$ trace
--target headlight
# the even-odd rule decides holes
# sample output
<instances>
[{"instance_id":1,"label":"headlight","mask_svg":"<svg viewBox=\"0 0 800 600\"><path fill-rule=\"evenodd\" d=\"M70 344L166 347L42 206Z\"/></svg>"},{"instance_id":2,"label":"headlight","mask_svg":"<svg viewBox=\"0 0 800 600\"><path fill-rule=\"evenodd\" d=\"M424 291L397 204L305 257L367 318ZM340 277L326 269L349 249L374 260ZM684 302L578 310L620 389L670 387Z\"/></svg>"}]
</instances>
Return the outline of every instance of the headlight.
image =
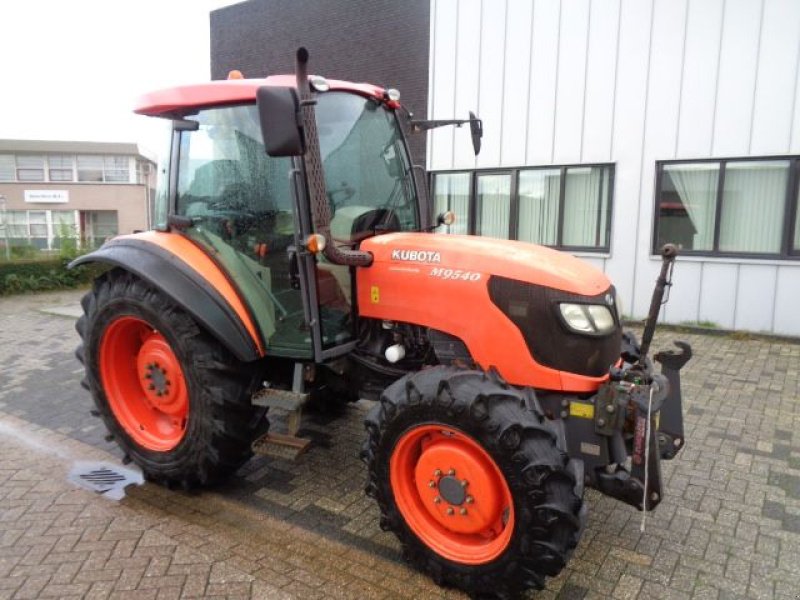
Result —
<instances>
[{"instance_id":1,"label":"headlight","mask_svg":"<svg viewBox=\"0 0 800 600\"><path fill-rule=\"evenodd\" d=\"M560 303L559 308L562 316L567 325L575 331L583 333L596 334L606 334L613 330L615 325L614 318L608 307L604 305L597 305L566 303Z\"/></svg>"}]
</instances>

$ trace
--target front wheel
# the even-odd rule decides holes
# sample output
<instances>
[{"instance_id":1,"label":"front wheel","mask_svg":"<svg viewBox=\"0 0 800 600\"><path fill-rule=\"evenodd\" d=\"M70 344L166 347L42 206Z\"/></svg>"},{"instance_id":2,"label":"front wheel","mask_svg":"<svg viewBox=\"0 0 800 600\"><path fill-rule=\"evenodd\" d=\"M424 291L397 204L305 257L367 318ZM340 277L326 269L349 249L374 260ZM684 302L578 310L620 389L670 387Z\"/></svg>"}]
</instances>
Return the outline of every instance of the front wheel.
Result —
<instances>
[{"instance_id":1,"label":"front wheel","mask_svg":"<svg viewBox=\"0 0 800 600\"><path fill-rule=\"evenodd\" d=\"M253 370L233 357L222 345L199 326L194 319L161 292L130 273L115 269L97 279L92 290L82 300L84 314L75 325L83 341L75 354L85 365L86 377L83 383L92 393L98 414L128 458L137 464L149 479L186 488L216 482L233 473L251 456L250 445L259 428L265 430L264 410L253 406L249 401L257 381Z\"/></svg>"},{"instance_id":2,"label":"front wheel","mask_svg":"<svg viewBox=\"0 0 800 600\"><path fill-rule=\"evenodd\" d=\"M545 577L560 572L578 541L585 519L582 464L566 457L562 437L543 416L532 391L513 388L491 374L437 366L405 377L388 387L365 421L368 436L362 455L368 466L367 493L376 499L381 511L381 528L394 532L402 543L405 557L414 565L432 576L437 583L456 586L476 596L513 596L528 588L542 588Z\"/></svg>"}]
</instances>

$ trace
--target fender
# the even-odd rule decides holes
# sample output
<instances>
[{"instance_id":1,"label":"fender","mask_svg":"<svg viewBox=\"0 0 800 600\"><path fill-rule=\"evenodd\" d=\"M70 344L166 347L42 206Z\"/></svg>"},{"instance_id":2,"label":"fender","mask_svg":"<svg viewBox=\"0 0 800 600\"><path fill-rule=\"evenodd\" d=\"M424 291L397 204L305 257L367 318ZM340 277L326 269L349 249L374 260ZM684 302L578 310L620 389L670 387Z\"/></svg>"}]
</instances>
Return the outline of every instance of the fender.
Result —
<instances>
[{"instance_id":1,"label":"fender","mask_svg":"<svg viewBox=\"0 0 800 600\"><path fill-rule=\"evenodd\" d=\"M264 356L264 348L250 313L232 284L213 260L189 240L179 234L147 232L113 238L95 251L80 257L70 263L69 268L92 262L104 263L128 270L166 294L179 306L190 314L219 341L241 361L249 362Z\"/></svg>"}]
</instances>

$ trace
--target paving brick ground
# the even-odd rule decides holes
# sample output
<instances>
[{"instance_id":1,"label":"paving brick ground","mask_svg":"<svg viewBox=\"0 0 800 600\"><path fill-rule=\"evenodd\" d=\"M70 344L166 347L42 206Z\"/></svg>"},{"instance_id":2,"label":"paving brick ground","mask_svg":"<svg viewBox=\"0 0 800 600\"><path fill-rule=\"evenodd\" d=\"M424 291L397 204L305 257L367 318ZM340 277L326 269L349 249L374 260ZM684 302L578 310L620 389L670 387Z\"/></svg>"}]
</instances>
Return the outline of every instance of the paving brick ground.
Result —
<instances>
[{"instance_id":1,"label":"paving brick ground","mask_svg":"<svg viewBox=\"0 0 800 600\"><path fill-rule=\"evenodd\" d=\"M41 312L42 307L76 304L78 292L0 299L0 598L61 597L125 597L158 598L216 596L282 598L458 598L460 593L440 589L402 564L395 540L377 528L377 512L362 491L364 473L357 456L367 402L352 404L340 418L310 415L303 428L316 447L295 462L263 456L250 461L222 489L190 495L149 485L132 488L120 503L74 487L65 478L74 460L118 461L120 456L114 445L105 441L103 425L89 415L90 397L78 384L82 372L72 354L77 341L71 319ZM692 343L697 357L684 369L686 448L676 460L663 464L668 494L640 535L640 513L589 490L590 520L585 536L568 568L533 598L773 598L797 600L800 590L800 344L662 332L657 336L656 349L678 338Z\"/></svg>"}]
</instances>

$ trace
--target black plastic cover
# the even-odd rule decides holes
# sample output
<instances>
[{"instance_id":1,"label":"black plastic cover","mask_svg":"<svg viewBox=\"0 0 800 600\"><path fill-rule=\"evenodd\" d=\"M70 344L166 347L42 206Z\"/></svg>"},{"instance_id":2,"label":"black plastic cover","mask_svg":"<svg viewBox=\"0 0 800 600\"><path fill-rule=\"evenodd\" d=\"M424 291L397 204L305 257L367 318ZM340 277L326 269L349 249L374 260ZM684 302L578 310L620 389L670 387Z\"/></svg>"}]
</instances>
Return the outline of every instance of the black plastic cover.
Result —
<instances>
[{"instance_id":1,"label":"black plastic cover","mask_svg":"<svg viewBox=\"0 0 800 600\"><path fill-rule=\"evenodd\" d=\"M562 302L608 305L607 300L608 295L616 302L614 286L595 296L583 296L529 283L501 277L493 276L489 282L490 298L521 331L531 354L535 361L544 366L581 375L597 377L604 375L619 358L622 332L615 307L609 306L615 321L615 328L606 335L588 335L571 331L561 318L558 304Z\"/></svg>"}]
</instances>

